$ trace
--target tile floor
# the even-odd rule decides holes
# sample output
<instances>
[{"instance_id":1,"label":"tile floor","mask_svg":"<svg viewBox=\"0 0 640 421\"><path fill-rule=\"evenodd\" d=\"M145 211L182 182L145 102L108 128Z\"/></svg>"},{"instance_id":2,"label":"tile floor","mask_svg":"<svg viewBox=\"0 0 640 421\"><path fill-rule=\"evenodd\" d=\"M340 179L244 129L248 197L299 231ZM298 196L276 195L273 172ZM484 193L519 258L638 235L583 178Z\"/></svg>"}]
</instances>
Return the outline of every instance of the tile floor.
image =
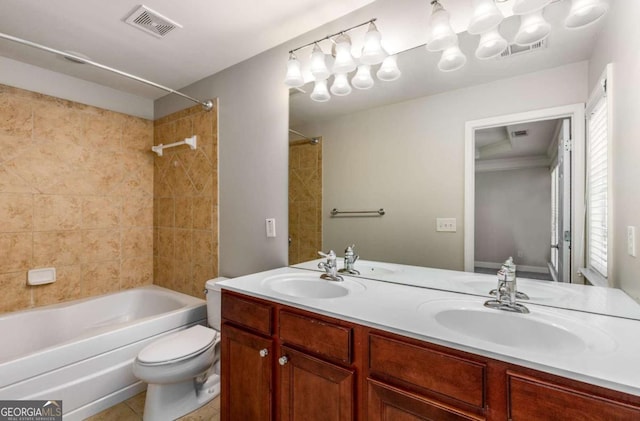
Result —
<instances>
[{"instance_id":1,"label":"tile floor","mask_svg":"<svg viewBox=\"0 0 640 421\"><path fill-rule=\"evenodd\" d=\"M87 421L141 421L144 407L145 397L145 391L123 402L105 410L87 419ZM180 421L219 421L220 401L219 395L213 401L193 412L183 417L179 418Z\"/></svg>"}]
</instances>

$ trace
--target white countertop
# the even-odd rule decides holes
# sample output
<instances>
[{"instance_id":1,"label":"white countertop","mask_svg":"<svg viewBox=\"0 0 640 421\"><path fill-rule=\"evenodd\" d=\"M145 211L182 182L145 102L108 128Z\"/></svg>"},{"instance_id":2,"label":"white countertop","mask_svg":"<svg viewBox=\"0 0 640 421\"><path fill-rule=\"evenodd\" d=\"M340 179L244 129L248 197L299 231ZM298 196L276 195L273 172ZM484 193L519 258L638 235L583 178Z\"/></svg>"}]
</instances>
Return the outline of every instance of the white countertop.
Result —
<instances>
[{"instance_id":1,"label":"white countertop","mask_svg":"<svg viewBox=\"0 0 640 421\"><path fill-rule=\"evenodd\" d=\"M302 269L286 267L219 282L221 286L225 289L315 312L337 318L496 359L612 389L640 396L640 321L549 307L526 303L530 311L530 315L515 315L521 317L555 319L587 327L593 331L593 337L586 350L578 352L560 352L554 349L553 344L538 344L535 350L516 348L465 335L449 329L437 322L433 316L433 309L454 303L460 303L466 306L482 306L486 298L476 296L354 277L345 277L345 284L356 285L354 292L340 298L301 298L275 292L263 281L268 277L289 275L314 276L313 272ZM514 316L512 313L495 311L499 314Z\"/></svg>"}]
</instances>

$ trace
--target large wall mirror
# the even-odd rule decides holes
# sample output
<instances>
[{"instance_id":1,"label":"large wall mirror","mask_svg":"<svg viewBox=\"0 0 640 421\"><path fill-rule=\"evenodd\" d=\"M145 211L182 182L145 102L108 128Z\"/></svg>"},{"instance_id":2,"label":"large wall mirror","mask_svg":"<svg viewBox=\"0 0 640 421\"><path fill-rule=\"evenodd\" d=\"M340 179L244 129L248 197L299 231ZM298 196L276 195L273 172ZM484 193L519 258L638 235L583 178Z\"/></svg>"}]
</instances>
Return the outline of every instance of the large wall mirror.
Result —
<instances>
[{"instance_id":1,"label":"large wall mirror","mask_svg":"<svg viewBox=\"0 0 640 421\"><path fill-rule=\"evenodd\" d=\"M460 49L469 57L466 66L454 72L440 72L437 67L439 56L418 48L406 50L397 56L402 78L393 82L377 82L371 90L355 90L349 95L318 104L309 98L312 83L290 93L290 141L291 171L290 189L291 243L295 254L290 254L290 264L318 258L316 251L334 249L340 256L347 245L355 244L361 259L459 271L494 272L509 254L529 272L528 278L538 278L548 286L562 288L568 283L585 284L578 268L584 265L584 199L577 190L584 189L584 150L570 162L557 153L568 132L584 143L584 108L605 66L602 49L617 48L616 40L631 39L619 31L633 31L629 26L612 29L625 13L626 3L612 0L609 14L594 24L574 32L561 26L571 2L559 1L545 8L545 17L555 29L542 47L490 60L477 60L473 55L478 37L465 33L459 34ZM607 309L604 313L640 319L640 310L631 297L637 300L640 279L618 282L614 272L607 286L630 297L628 309ZM518 29L519 17L509 17L499 27L509 41ZM348 211L375 211L384 208L384 215L332 216L333 209ZM455 220L455 231L437 231L437 219ZM624 268L621 248L614 248L609 260ZM469 127L473 127L472 166L464 160L469 157ZM569 300L556 305L579 310L590 310ZM472 189L473 207L469 210L468 189ZM469 167L473 173L471 186L468 179ZM631 83L629 76L616 83ZM557 110L544 116L540 110Z\"/></svg>"}]
</instances>

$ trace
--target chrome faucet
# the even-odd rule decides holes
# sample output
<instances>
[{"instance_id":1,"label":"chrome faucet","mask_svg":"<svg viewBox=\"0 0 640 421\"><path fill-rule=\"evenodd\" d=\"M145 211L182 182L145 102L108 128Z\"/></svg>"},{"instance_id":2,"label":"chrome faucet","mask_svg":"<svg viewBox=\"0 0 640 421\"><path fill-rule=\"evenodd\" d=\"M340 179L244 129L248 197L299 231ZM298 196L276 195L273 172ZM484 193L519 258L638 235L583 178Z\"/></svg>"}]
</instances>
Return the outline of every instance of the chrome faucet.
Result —
<instances>
[{"instance_id":1,"label":"chrome faucet","mask_svg":"<svg viewBox=\"0 0 640 421\"><path fill-rule=\"evenodd\" d=\"M352 244L345 249L344 260L344 267L337 272L350 274L355 275L360 275L359 271L354 269L354 263L358 260L359 256L354 253L355 244Z\"/></svg>"},{"instance_id":2,"label":"chrome faucet","mask_svg":"<svg viewBox=\"0 0 640 421\"><path fill-rule=\"evenodd\" d=\"M321 275L322 279L341 282L344 281L343 277L337 274L337 260L335 252L331 249L328 253L324 253L319 251L318 254L326 258L326 262L322 262L318 263L318 268L325 270L325 273Z\"/></svg>"},{"instance_id":3,"label":"chrome faucet","mask_svg":"<svg viewBox=\"0 0 640 421\"><path fill-rule=\"evenodd\" d=\"M517 296L516 271L512 258L510 257L502 266L498 273L498 287L496 291L497 299L489 300L484 303L485 307L526 314L530 311L523 305L516 302Z\"/></svg>"},{"instance_id":4,"label":"chrome faucet","mask_svg":"<svg viewBox=\"0 0 640 421\"><path fill-rule=\"evenodd\" d=\"M510 256L503 264L500 270L504 270L509 272L513 271L514 283L516 276L516 266L513 261L513 258ZM515 298L519 300L530 300L529 296L523 292L519 291L518 292L516 288L515 294L516 294ZM503 285L504 281L500 279L500 271L498 272L499 277L498 284L498 288L490 291L488 295L498 296L498 289Z\"/></svg>"}]
</instances>

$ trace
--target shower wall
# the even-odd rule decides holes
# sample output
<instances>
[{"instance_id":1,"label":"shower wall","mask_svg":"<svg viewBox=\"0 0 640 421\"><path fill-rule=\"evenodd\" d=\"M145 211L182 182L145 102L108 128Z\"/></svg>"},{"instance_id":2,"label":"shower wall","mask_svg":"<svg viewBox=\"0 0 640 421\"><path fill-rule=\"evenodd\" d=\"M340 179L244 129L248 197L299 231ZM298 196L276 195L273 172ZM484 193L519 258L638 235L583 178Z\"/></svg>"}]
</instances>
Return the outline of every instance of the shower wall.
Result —
<instances>
[{"instance_id":1,"label":"shower wall","mask_svg":"<svg viewBox=\"0 0 640 421\"><path fill-rule=\"evenodd\" d=\"M192 295L202 297L205 281L218 275L218 184L217 173L218 165L217 134L218 108L216 100L213 111L205 111L198 105L164 117L154 122L154 144L166 144L176 142L197 134L197 150L192 150L186 145L165 149L163 157L155 157L154 173L154 284Z\"/></svg>"},{"instance_id":2,"label":"shower wall","mask_svg":"<svg viewBox=\"0 0 640 421\"><path fill-rule=\"evenodd\" d=\"M149 150L153 141L153 122L0 84L0 289L2 293L0 312L18 310L152 283L153 259L153 157ZM27 270L41 267L56 267L58 280L53 284L40 286L26 286Z\"/></svg>"}]
</instances>

